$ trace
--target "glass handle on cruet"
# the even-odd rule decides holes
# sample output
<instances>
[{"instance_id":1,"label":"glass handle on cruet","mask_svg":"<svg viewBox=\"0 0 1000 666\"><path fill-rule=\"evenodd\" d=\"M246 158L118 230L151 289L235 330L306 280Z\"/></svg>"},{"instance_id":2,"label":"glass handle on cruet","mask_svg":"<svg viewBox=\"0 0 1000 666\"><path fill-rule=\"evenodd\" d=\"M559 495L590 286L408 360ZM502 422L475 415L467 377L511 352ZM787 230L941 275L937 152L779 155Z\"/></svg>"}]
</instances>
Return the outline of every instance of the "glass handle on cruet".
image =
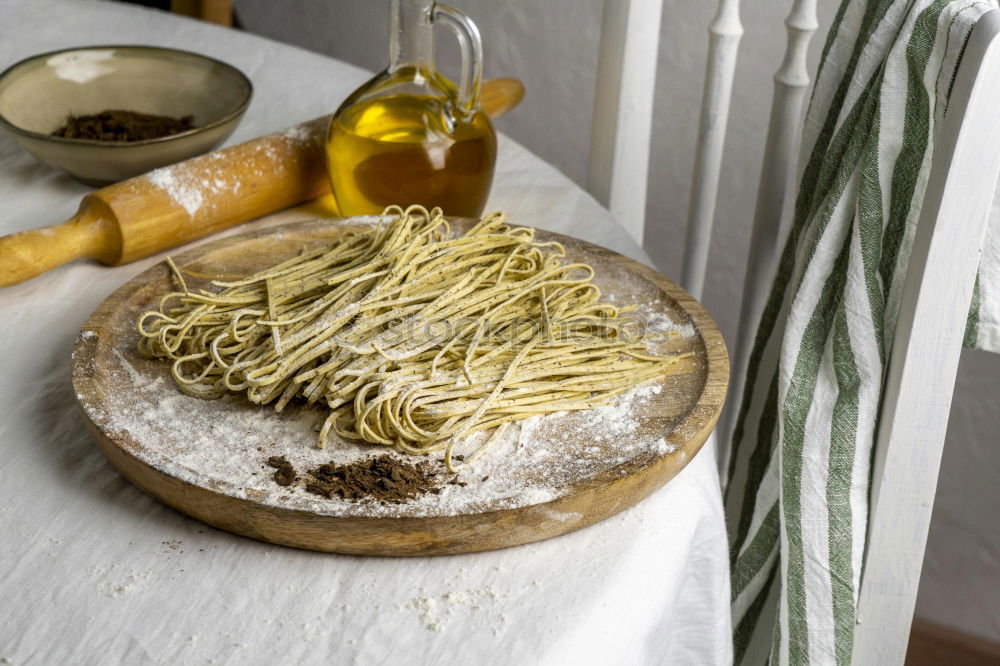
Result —
<instances>
[{"instance_id":1,"label":"glass handle on cruet","mask_svg":"<svg viewBox=\"0 0 1000 666\"><path fill-rule=\"evenodd\" d=\"M460 44L462 61L457 103L460 114L468 115L478 110L480 90L482 82L483 54L481 35L475 23L461 11L448 5L435 3L432 13L432 21L444 24L454 32Z\"/></svg>"}]
</instances>

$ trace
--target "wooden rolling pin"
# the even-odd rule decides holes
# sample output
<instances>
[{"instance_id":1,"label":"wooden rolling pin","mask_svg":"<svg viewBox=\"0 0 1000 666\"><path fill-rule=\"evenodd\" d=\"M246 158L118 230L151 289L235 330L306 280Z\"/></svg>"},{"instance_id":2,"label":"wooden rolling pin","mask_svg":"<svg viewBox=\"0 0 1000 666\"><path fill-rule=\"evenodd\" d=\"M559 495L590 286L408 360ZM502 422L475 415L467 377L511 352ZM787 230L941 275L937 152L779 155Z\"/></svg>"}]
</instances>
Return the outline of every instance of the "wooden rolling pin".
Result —
<instances>
[{"instance_id":1,"label":"wooden rolling pin","mask_svg":"<svg viewBox=\"0 0 1000 666\"><path fill-rule=\"evenodd\" d=\"M329 117L323 117L253 140L166 167L99 189L85 196L76 215L64 223L0 237L0 287L17 284L78 258L91 258L112 266L127 263L318 197L330 192L323 149ZM495 79L484 83L480 104L490 117L497 117L515 107L523 97L524 87L517 79Z\"/></svg>"}]
</instances>

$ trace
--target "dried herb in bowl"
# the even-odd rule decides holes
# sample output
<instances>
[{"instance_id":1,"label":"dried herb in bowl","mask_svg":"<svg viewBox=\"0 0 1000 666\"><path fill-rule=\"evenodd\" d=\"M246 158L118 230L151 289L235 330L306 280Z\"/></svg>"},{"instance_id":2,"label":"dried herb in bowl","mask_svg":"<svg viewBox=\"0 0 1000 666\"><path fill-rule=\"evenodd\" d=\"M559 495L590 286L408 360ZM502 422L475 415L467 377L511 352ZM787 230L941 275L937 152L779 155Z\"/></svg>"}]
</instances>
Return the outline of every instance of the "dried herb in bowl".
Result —
<instances>
[{"instance_id":1,"label":"dried herb in bowl","mask_svg":"<svg viewBox=\"0 0 1000 666\"><path fill-rule=\"evenodd\" d=\"M179 118L120 110L109 109L93 115L68 115L65 125L52 132L53 136L68 138L116 142L132 142L159 138L183 132L194 128L193 116L189 115Z\"/></svg>"}]
</instances>

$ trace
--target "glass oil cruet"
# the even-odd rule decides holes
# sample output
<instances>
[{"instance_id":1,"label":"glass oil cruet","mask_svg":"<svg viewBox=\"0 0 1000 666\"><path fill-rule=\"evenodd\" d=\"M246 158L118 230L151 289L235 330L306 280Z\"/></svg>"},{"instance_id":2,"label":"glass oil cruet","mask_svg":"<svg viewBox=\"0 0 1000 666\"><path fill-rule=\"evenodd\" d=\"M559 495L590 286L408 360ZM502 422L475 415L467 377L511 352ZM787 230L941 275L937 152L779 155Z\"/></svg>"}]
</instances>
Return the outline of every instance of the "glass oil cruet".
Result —
<instances>
[{"instance_id":1,"label":"glass oil cruet","mask_svg":"<svg viewBox=\"0 0 1000 666\"><path fill-rule=\"evenodd\" d=\"M458 10L431 0L392 0L389 67L349 96L334 115L327 134L326 157L333 194L341 216L379 214L387 205L441 207L446 215L481 217L492 182L496 156L496 137L491 122L478 105L482 76L482 47L480 34L474 23ZM434 26L440 22L455 32L462 50L461 76L457 85L439 73L435 67Z\"/></svg>"}]
</instances>

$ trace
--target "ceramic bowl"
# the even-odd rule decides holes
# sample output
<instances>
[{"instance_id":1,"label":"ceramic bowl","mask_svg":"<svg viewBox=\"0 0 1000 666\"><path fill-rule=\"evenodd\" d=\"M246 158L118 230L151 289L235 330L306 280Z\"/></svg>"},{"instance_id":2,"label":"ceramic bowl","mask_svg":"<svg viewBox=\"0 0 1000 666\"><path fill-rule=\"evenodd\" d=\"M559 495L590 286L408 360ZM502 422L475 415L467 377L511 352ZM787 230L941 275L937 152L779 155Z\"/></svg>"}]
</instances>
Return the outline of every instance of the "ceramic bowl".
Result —
<instances>
[{"instance_id":1,"label":"ceramic bowl","mask_svg":"<svg viewBox=\"0 0 1000 666\"><path fill-rule=\"evenodd\" d=\"M22 60L0 74L0 125L24 148L43 163L63 170L75 178L90 185L102 185L122 180L208 151L223 142L237 126L252 98L252 83L242 72L227 64L199 54L167 48L139 46L96 46L45 53ZM195 128L161 138L129 142L112 142L51 136L51 132L65 124L67 115L96 114L109 108L176 117L193 116Z\"/></svg>"}]
</instances>

